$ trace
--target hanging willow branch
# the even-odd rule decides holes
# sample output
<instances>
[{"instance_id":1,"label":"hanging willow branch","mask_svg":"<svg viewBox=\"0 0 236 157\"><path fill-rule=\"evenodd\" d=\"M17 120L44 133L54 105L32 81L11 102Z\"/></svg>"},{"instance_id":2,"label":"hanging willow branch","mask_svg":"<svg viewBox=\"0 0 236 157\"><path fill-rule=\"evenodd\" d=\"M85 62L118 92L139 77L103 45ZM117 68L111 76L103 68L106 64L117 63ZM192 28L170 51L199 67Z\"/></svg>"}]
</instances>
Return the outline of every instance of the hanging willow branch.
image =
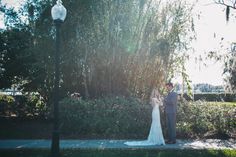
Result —
<instances>
[{"instance_id":1,"label":"hanging willow branch","mask_svg":"<svg viewBox=\"0 0 236 157\"><path fill-rule=\"evenodd\" d=\"M236 9L236 0L232 1L232 4L227 4L223 1L225 0L215 0L215 3L218 4L226 6L226 21L228 22L229 21L230 9L231 8L232 9Z\"/></svg>"},{"instance_id":2,"label":"hanging willow branch","mask_svg":"<svg viewBox=\"0 0 236 157\"><path fill-rule=\"evenodd\" d=\"M226 20L228 23L229 20L230 8L228 5L226 8Z\"/></svg>"}]
</instances>

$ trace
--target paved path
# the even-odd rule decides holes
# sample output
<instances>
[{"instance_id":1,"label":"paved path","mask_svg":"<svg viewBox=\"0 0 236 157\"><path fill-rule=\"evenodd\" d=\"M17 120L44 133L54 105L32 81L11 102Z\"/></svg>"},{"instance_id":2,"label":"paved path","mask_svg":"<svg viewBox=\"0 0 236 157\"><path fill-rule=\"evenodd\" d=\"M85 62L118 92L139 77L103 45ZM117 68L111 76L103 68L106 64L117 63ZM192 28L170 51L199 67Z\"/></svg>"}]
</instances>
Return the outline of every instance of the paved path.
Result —
<instances>
[{"instance_id":1,"label":"paved path","mask_svg":"<svg viewBox=\"0 0 236 157\"><path fill-rule=\"evenodd\" d=\"M128 146L124 144L124 140L60 140L60 148L67 149L65 148L70 148L91 149L135 149L133 148L140 149L154 149L152 148L159 149L232 149L236 150L236 140L223 140L210 139L206 140L177 140L177 144L169 144L162 146ZM50 148L51 144L51 140L0 140L0 149L13 149L32 148Z\"/></svg>"}]
</instances>

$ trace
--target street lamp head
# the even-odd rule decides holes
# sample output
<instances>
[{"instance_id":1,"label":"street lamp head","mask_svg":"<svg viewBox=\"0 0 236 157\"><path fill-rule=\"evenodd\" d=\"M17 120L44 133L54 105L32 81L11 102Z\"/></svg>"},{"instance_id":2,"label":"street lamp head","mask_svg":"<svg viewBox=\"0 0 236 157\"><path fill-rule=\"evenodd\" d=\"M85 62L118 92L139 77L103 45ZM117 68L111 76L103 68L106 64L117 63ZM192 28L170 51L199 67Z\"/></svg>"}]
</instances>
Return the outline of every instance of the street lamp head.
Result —
<instances>
[{"instance_id":1,"label":"street lamp head","mask_svg":"<svg viewBox=\"0 0 236 157\"><path fill-rule=\"evenodd\" d=\"M61 0L57 0L56 4L57 2L57 4L54 5L51 10L51 15L54 21L59 21L63 22L65 20L67 12L66 8L62 5L62 1Z\"/></svg>"}]
</instances>

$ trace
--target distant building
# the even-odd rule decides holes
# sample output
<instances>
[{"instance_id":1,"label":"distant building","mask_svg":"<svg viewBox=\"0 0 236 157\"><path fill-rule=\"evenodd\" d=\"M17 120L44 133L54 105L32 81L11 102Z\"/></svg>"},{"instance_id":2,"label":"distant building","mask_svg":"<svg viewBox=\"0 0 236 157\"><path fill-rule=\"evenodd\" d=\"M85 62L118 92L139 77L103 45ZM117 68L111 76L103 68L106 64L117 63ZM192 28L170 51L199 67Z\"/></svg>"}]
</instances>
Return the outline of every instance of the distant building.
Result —
<instances>
[{"instance_id":1,"label":"distant building","mask_svg":"<svg viewBox=\"0 0 236 157\"><path fill-rule=\"evenodd\" d=\"M13 96L18 95L22 95L22 92L17 90L11 89L6 89L4 90L0 90L0 94L7 95L12 95Z\"/></svg>"}]
</instances>

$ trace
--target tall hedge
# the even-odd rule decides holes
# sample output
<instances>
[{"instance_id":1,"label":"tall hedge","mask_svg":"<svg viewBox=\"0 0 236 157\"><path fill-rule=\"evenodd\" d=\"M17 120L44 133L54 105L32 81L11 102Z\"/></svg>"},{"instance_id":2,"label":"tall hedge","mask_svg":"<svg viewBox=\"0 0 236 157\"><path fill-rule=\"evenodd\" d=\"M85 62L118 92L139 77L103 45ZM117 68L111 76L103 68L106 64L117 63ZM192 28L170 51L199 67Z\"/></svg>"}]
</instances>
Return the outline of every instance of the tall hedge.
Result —
<instances>
[{"instance_id":1,"label":"tall hedge","mask_svg":"<svg viewBox=\"0 0 236 157\"><path fill-rule=\"evenodd\" d=\"M147 102L143 102L138 99L121 97L111 97L109 98L102 98L88 101L69 99L64 99L60 104L60 118L62 134L72 134L78 137L97 138L115 138L119 139L124 138L131 138L144 139L148 135L151 123L151 107ZM177 121L177 134L178 138L212 138L210 137L219 138L226 138L235 137L236 131L236 104L232 103L223 103L212 102L212 103L201 101L193 102L181 101L178 106ZM161 119L164 135L166 135L165 117L163 111L163 107L160 108L161 114Z\"/></svg>"},{"instance_id":2,"label":"tall hedge","mask_svg":"<svg viewBox=\"0 0 236 157\"><path fill-rule=\"evenodd\" d=\"M61 128L62 134L77 134L81 136L96 137L110 137L108 138L117 137L142 138L146 137L148 133L151 120L151 106L146 104L141 103L138 99L131 98L115 97L111 98L107 97L108 98L103 98L92 100L87 101L81 100L78 101L73 99L64 99L60 104L60 108Z\"/></svg>"}]
</instances>

